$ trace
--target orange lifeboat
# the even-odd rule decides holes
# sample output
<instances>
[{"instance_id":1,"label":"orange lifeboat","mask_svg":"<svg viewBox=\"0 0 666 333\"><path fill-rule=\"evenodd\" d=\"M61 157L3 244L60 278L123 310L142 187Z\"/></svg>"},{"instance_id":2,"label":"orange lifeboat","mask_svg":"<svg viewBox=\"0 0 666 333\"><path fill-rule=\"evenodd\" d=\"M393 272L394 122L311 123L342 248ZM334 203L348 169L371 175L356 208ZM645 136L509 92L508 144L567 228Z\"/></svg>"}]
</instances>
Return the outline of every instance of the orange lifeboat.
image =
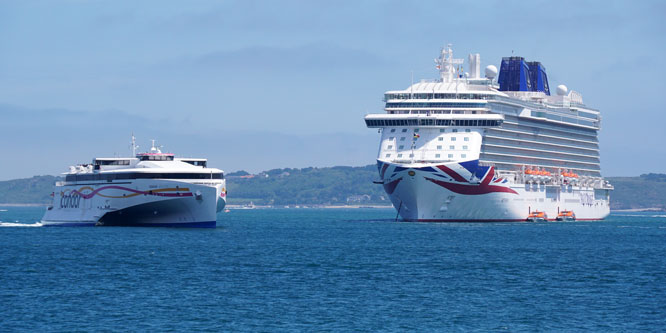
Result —
<instances>
[{"instance_id":1,"label":"orange lifeboat","mask_svg":"<svg viewBox=\"0 0 666 333\"><path fill-rule=\"evenodd\" d=\"M546 213L541 211L534 211L529 214L526 220L526 221L531 222L546 222L548 218Z\"/></svg>"},{"instance_id":2,"label":"orange lifeboat","mask_svg":"<svg viewBox=\"0 0 666 333\"><path fill-rule=\"evenodd\" d=\"M565 210L559 213L556 219L558 221L575 221L576 219L575 213L573 211Z\"/></svg>"}]
</instances>

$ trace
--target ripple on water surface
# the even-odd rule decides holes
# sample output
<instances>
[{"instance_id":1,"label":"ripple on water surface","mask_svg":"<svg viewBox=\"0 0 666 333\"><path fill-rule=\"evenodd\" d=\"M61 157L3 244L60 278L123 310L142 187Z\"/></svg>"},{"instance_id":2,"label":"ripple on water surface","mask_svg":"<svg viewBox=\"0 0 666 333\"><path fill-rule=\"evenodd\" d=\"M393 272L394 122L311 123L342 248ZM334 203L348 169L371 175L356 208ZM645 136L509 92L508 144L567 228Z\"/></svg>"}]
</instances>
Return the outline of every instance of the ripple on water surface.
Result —
<instances>
[{"instance_id":1,"label":"ripple on water surface","mask_svg":"<svg viewBox=\"0 0 666 333\"><path fill-rule=\"evenodd\" d=\"M614 214L605 222L457 224L453 223L394 223L395 211L376 209L334 210L243 210L219 215L217 229L105 228L38 228L43 208L25 207L2 207L0 214L0 309L2 330L46 331L61 330L223 330L246 331L269 330L507 330L511 331L556 330L659 330L666 326L666 217L660 214Z\"/></svg>"}]
</instances>

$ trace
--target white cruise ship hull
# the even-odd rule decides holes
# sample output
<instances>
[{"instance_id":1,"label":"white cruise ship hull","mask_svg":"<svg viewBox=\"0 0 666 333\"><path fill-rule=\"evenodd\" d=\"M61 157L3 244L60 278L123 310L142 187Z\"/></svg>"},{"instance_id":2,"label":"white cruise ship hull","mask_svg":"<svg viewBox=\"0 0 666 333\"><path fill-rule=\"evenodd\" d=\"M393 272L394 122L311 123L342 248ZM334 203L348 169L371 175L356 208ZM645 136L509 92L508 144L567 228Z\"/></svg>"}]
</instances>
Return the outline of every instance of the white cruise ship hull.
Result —
<instances>
[{"instance_id":1,"label":"white cruise ship hull","mask_svg":"<svg viewBox=\"0 0 666 333\"><path fill-rule=\"evenodd\" d=\"M511 179L497 177L494 167L478 166L478 161L442 163L425 163L401 164L378 161L379 172L385 190L400 216L407 221L430 222L478 222L525 221L531 211L544 211L550 220L555 220L559 212L563 210L575 211L577 220L600 220L609 215L608 190L600 190L586 187L567 185L551 185L540 183L517 184Z\"/></svg>"},{"instance_id":2,"label":"white cruise ship hull","mask_svg":"<svg viewBox=\"0 0 666 333\"><path fill-rule=\"evenodd\" d=\"M42 220L44 226L152 226L175 227L216 227L217 212L223 210L226 204L226 196L224 182L207 184L168 180L152 180L137 179L124 182L108 182L85 184L60 184L55 188L53 205L48 208Z\"/></svg>"}]
</instances>

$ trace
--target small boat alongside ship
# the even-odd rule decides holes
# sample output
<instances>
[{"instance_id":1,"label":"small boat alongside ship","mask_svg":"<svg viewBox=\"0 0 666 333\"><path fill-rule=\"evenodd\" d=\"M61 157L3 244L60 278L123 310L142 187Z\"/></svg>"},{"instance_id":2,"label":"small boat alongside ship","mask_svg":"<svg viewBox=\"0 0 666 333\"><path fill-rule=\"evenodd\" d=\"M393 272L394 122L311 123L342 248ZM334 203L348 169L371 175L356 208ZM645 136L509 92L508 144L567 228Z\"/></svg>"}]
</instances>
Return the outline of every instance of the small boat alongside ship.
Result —
<instances>
[{"instance_id":1,"label":"small boat alongside ship","mask_svg":"<svg viewBox=\"0 0 666 333\"><path fill-rule=\"evenodd\" d=\"M69 172L65 173L65 180L56 182L52 202L41 221L46 226L153 226L176 227L216 227L217 213L223 210L226 204L226 183L223 170L207 167L207 160L200 158L178 158L170 153L163 153L153 140L153 144L149 152L137 154L135 140L132 136L132 157L94 158L91 164L82 164L71 166Z\"/></svg>"},{"instance_id":2,"label":"small boat alongside ship","mask_svg":"<svg viewBox=\"0 0 666 333\"><path fill-rule=\"evenodd\" d=\"M558 215L556 219L558 221L575 221L576 219L575 213L573 211L567 210L562 210Z\"/></svg>"},{"instance_id":3,"label":"small boat alongside ship","mask_svg":"<svg viewBox=\"0 0 666 333\"><path fill-rule=\"evenodd\" d=\"M529 214L526 220L528 222L547 222L548 218L546 213L542 211L534 211Z\"/></svg>"}]
</instances>

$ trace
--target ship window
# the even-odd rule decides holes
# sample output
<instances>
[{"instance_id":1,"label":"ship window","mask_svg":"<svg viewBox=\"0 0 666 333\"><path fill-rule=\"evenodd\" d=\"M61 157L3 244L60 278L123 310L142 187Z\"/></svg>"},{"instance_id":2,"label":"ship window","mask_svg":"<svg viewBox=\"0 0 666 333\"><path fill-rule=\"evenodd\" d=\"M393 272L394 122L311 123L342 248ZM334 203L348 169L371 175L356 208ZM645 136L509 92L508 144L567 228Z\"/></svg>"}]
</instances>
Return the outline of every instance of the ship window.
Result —
<instances>
[{"instance_id":1,"label":"ship window","mask_svg":"<svg viewBox=\"0 0 666 333\"><path fill-rule=\"evenodd\" d=\"M456 141L456 137L451 137L451 141Z\"/></svg>"},{"instance_id":2,"label":"ship window","mask_svg":"<svg viewBox=\"0 0 666 333\"><path fill-rule=\"evenodd\" d=\"M464 137L464 141L469 141L469 137Z\"/></svg>"},{"instance_id":3,"label":"ship window","mask_svg":"<svg viewBox=\"0 0 666 333\"><path fill-rule=\"evenodd\" d=\"M410 158L415 156L413 155L415 154L410 154L409 156Z\"/></svg>"},{"instance_id":4,"label":"ship window","mask_svg":"<svg viewBox=\"0 0 666 333\"><path fill-rule=\"evenodd\" d=\"M440 129L440 133L445 133L446 130L444 129Z\"/></svg>"},{"instance_id":5,"label":"ship window","mask_svg":"<svg viewBox=\"0 0 666 333\"><path fill-rule=\"evenodd\" d=\"M437 147L438 150L441 150L442 148L441 144L440 146L439 144Z\"/></svg>"},{"instance_id":6,"label":"ship window","mask_svg":"<svg viewBox=\"0 0 666 333\"><path fill-rule=\"evenodd\" d=\"M469 129L465 129L465 132L471 132L471 130ZM475 126L476 119L473 124Z\"/></svg>"},{"instance_id":7,"label":"ship window","mask_svg":"<svg viewBox=\"0 0 666 333\"><path fill-rule=\"evenodd\" d=\"M440 158L440 154L436 154L435 156L436 158Z\"/></svg>"},{"instance_id":8,"label":"ship window","mask_svg":"<svg viewBox=\"0 0 666 333\"><path fill-rule=\"evenodd\" d=\"M398 154L397 157L400 158L402 157L402 154Z\"/></svg>"},{"instance_id":9,"label":"ship window","mask_svg":"<svg viewBox=\"0 0 666 333\"><path fill-rule=\"evenodd\" d=\"M389 137L389 141L392 141L396 138L393 137Z\"/></svg>"},{"instance_id":10,"label":"ship window","mask_svg":"<svg viewBox=\"0 0 666 333\"><path fill-rule=\"evenodd\" d=\"M452 129L452 133L453 131L454 133L459 131L456 129Z\"/></svg>"},{"instance_id":11,"label":"ship window","mask_svg":"<svg viewBox=\"0 0 666 333\"><path fill-rule=\"evenodd\" d=\"M181 161L195 166L200 166L205 168L206 166L206 161L187 160L186 160L183 160Z\"/></svg>"},{"instance_id":12,"label":"ship window","mask_svg":"<svg viewBox=\"0 0 666 333\"><path fill-rule=\"evenodd\" d=\"M455 146L454 145L450 145L452 146L449 146L450 151L451 150L455 150Z\"/></svg>"},{"instance_id":13,"label":"ship window","mask_svg":"<svg viewBox=\"0 0 666 333\"><path fill-rule=\"evenodd\" d=\"M419 131L419 129L414 129L414 133L418 133Z\"/></svg>"},{"instance_id":14,"label":"ship window","mask_svg":"<svg viewBox=\"0 0 666 333\"><path fill-rule=\"evenodd\" d=\"M399 148L400 149L404 149L404 145L400 145Z\"/></svg>"},{"instance_id":15,"label":"ship window","mask_svg":"<svg viewBox=\"0 0 666 333\"><path fill-rule=\"evenodd\" d=\"M407 132L407 129L402 129L403 134L404 133Z\"/></svg>"},{"instance_id":16,"label":"ship window","mask_svg":"<svg viewBox=\"0 0 666 333\"><path fill-rule=\"evenodd\" d=\"M394 147L392 145L388 145L387 148L387 149L391 149Z\"/></svg>"},{"instance_id":17,"label":"ship window","mask_svg":"<svg viewBox=\"0 0 666 333\"><path fill-rule=\"evenodd\" d=\"M128 165L130 164L130 160L96 160L95 163L97 165Z\"/></svg>"},{"instance_id":18,"label":"ship window","mask_svg":"<svg viewBox=\"0 0 666 333\"><path fill-rule=\"evenodd\" d=\"M468 146L464 145L463 148L463 150L468 150Z\"/></svg>"},{"instance_id":19,"label":"ship window","mask_svg":"<svg viewBox=\"0 0 666 333\"><path fill-rule=\"evenodd\" d=\"M453 158L453 154L448 154L448 158Z\"/></svg>"},{"instance_id":20,"label":"ship window","mask_svg":"<svg viewBox=\"0 0 666 333\"><path fill-rule=\"evenodd\" d=\"M400 140L401 141L405 141L405 137L401 137Z\"/></svg>"},{"instance_id":21,"label":"ship window","mask_svg":"<svg viewBox=\"0 0 666 333\"><path fill-rule=\"evenodd\" d=\"M438 140L439 141L443 141L443 137L439 137Z\"/></svg>"},{"instance_id":22,"label":"ship window","mask_svg":"<svg viewBox=\"0 0 666 333\"><path fill-rule=\"evenodd\" d=\"M127 180L130 179L224 179L223 173L150 173L123 172L119 173L97 173L85 174L67 175L65 180L69 182L97 181Z\"/></svg>"},{"instance_id":23,"label":"ship window","mask_svg":"<svg viewBox=\"0 0 666 333\"><path fill-rule=\"evenodd\" d=\"M390 132L393 133L395 132L395 130L393 127Z\"/></svg>"},{"instance_id":24,"label":"ship window","mask_svg":"<svg viewBox=\"0 0 666 333\"><path fill-rule=\"evenodd\" d=\"M466 158L466 154L461 154L461 158Z\"/></svg>"},{"instance_id":25,"label":"ship window","mask_svg":"<svg viewBox=\"0 0 666 333\"><path fill-rule=\"evenodd\" d=\"M175 158L174 157L173 155L141 155L140 158L141 161L147 161L145 160L156 161L171 161Z\"/></svg>"},{"instance_id":26,"label":"ship window","mask_svg":"<svg viewBox=\"0 0 666 333\"><path fill-rule=\"evenodd\" d=\"M385 157L387 158L391 156L391 154L386 154Z\"/></svg>"}]
</instances>

